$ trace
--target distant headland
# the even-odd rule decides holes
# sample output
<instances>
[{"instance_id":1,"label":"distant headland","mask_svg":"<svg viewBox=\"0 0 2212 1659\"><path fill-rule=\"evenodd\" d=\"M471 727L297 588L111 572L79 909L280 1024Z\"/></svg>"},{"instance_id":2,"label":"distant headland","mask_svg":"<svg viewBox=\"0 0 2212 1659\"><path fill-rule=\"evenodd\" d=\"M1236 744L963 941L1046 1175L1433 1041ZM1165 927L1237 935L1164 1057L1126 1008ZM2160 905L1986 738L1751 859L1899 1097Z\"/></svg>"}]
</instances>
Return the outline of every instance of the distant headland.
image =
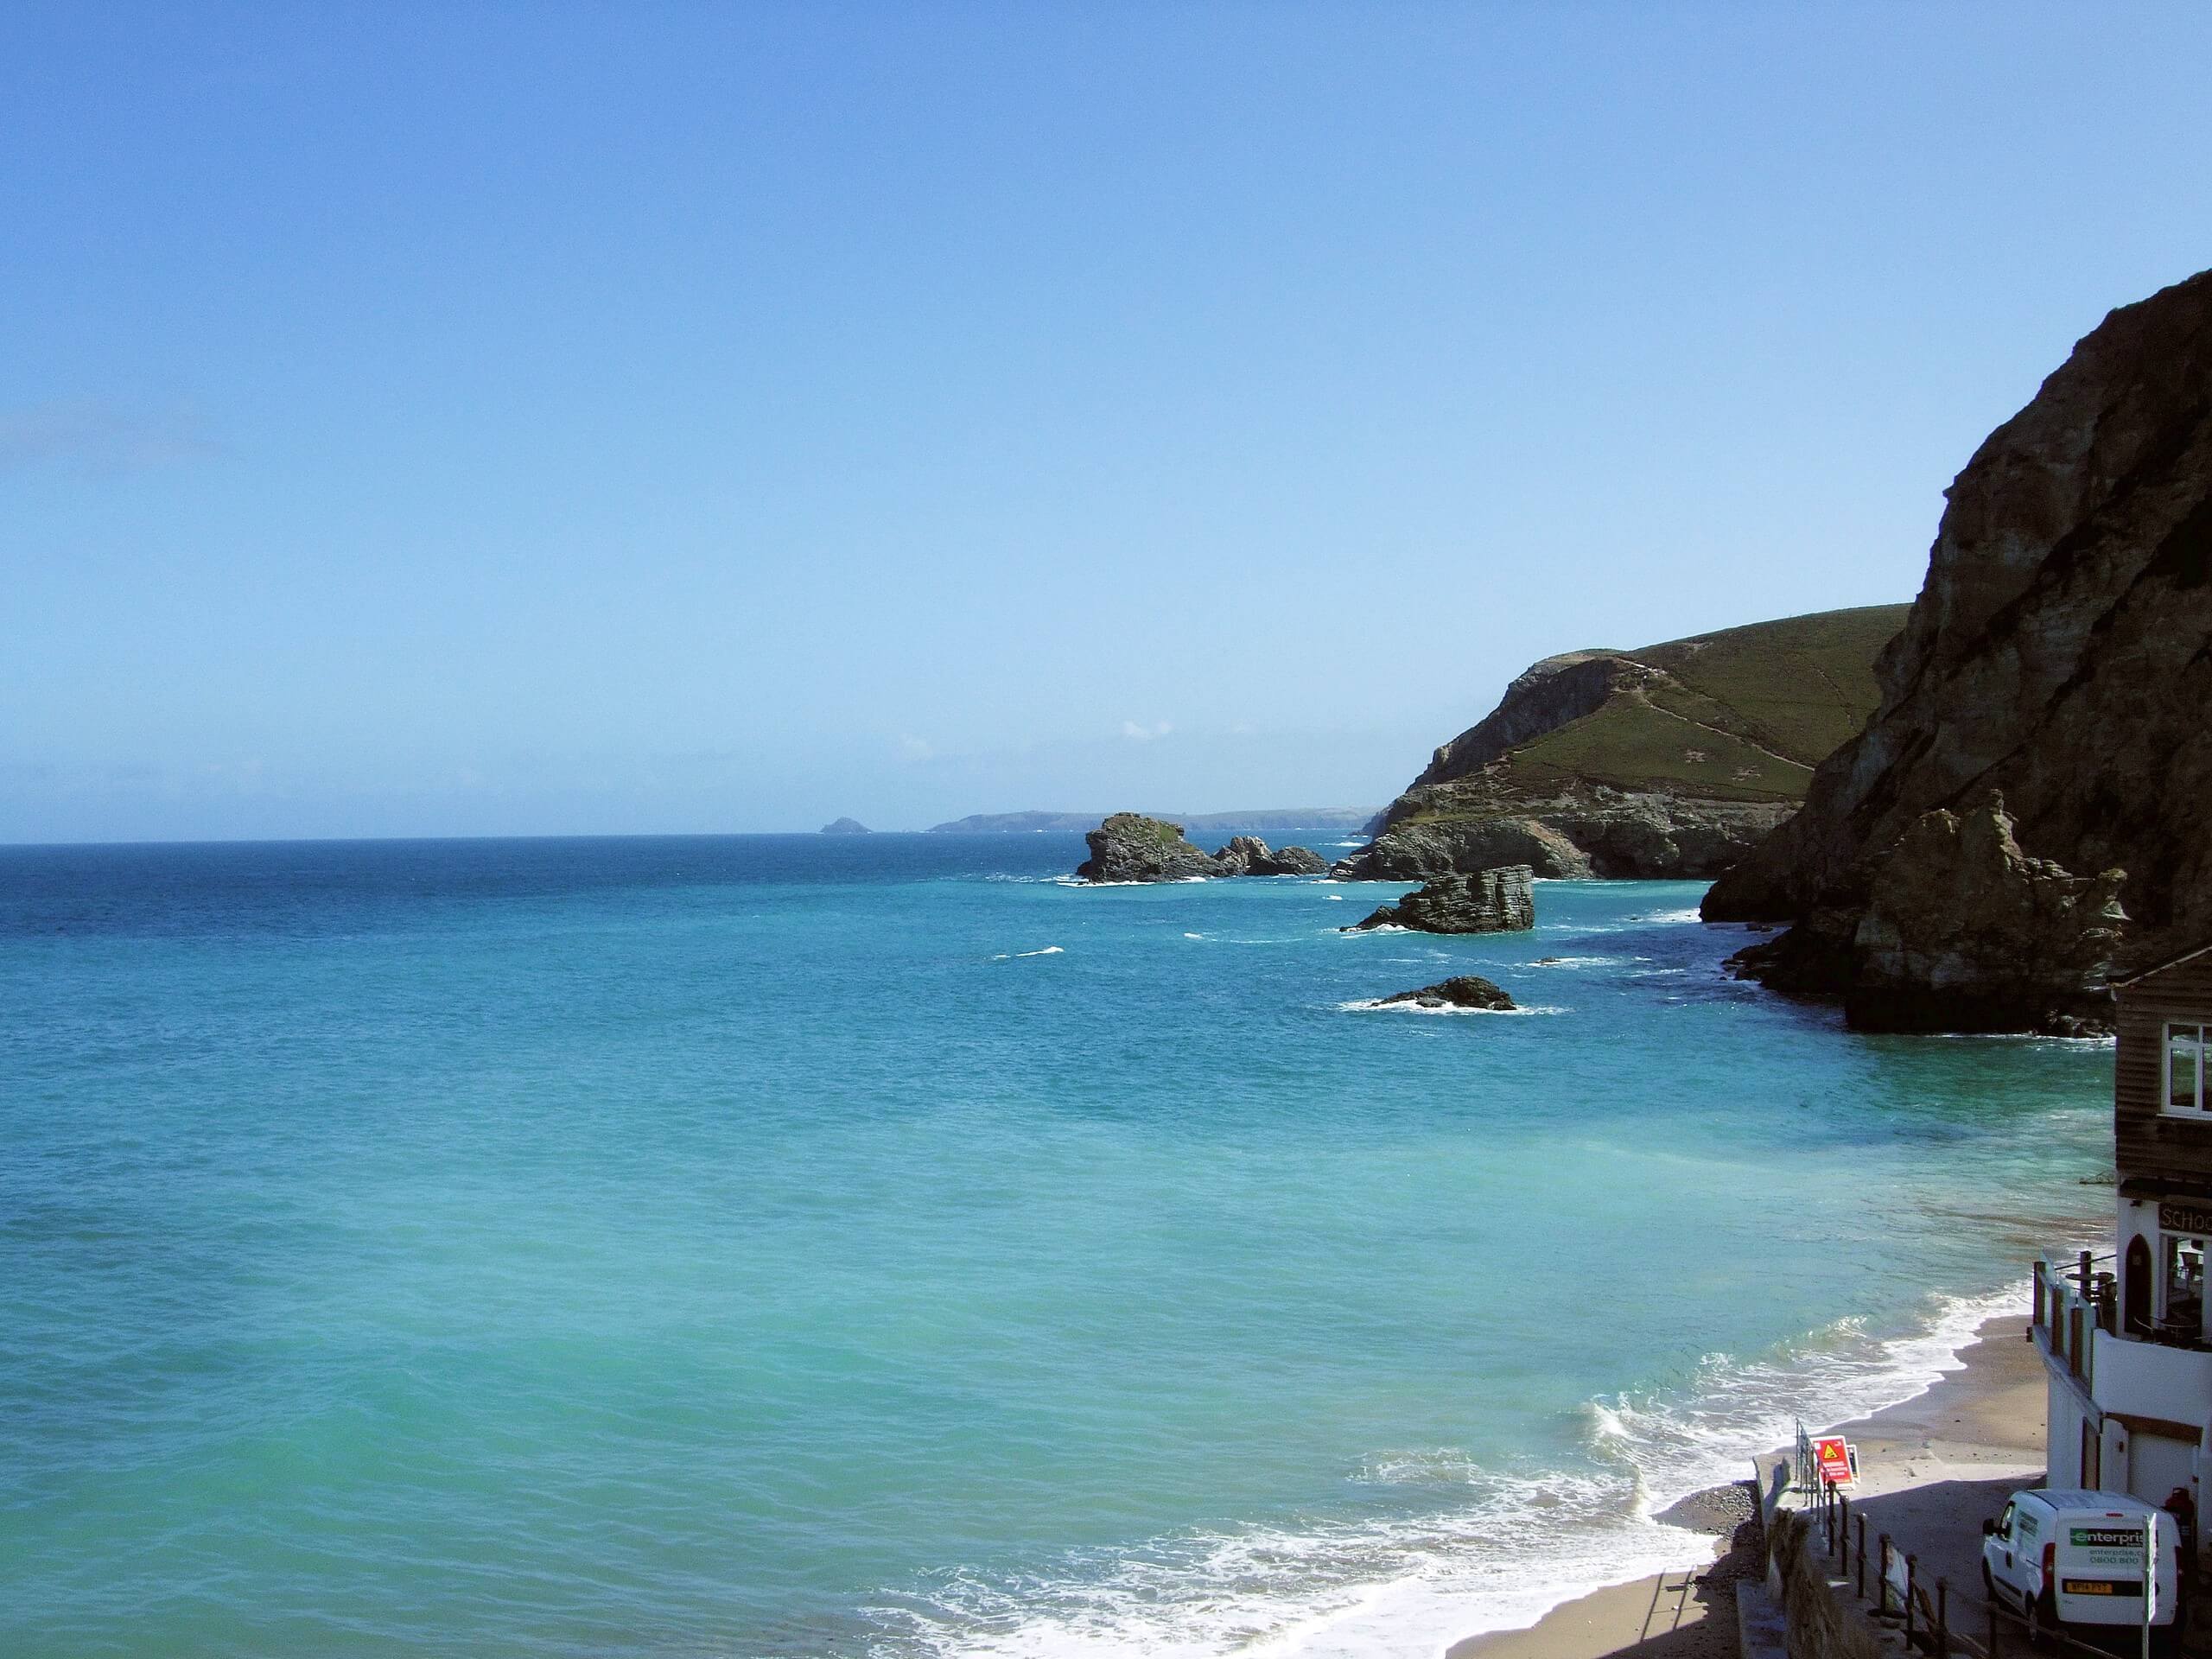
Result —
<instances>
[{"instance_id":1,"label":"distant headland","mask_svg":"<svg viewBox=\"0 0 2212 1659\"><path fill-rule=\"evenodd\" d=\"M1205 814L1148 813L1141 816L1174 823L1194 835L1239 830L1331 830L1357 833L1376 816L1376 808L1308 807L1266 809ZM929 833L1045 833L1084 834L1098 826L1105 812L1027 811L977 814L931 826Z\"/></svg>"}]
</instances>

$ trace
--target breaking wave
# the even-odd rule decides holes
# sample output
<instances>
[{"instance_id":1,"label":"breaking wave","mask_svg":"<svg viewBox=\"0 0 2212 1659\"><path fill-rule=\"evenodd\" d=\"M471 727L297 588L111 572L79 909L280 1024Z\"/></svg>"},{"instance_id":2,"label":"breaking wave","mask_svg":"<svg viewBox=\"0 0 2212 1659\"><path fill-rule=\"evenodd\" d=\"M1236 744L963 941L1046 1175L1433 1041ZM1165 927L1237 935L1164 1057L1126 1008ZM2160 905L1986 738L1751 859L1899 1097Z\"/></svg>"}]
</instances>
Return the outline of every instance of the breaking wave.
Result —
<instances>
[{"instance_id":1,"label":"breaking wave","mask_svg":"<svg viewBox=\"0 0 2212 1659\"><path fill-rule=\"evenodd\" d=\"M1586 1468L1531 1472L1486 1469L1454 1446L1376 1452L1345 1476L1349 1484L1404 1492L1410 1510L1393 1519L1190 1532L1125 1548L1071 1553L1034 1573L997 1580L955 1572L878 1603L877 1659L1202 1659L1232 1654L1281 1659L1427 1659L1462 1637L1530 1624L1562 1602L1604 1586L1704 1563L1713 1540L1657 1519L1673 1502L1706 1487L1742 1478L1754 1459L1789 1440L1798 1420L1817 1429L1911 1399L1964 1363L1957 1357L1985 1320L2023 1306L2024 1286L1977 1298L1933 1298L1922 1328L1900 1338L1878 1338L1846 1319L1747 1363L1708 1354L1685 1389L1588 1402L1580 1429Z\"/></svg>"},{"instance_id":2,"label":"breaking wave","mask_svg":"<svg viewBox=\"0 0 2212 1659\"><path fill-rule=\"evenodd\" d=\"M1363 1012L1410 1013L1424 1014L1465 1014L1502 1017L1561 1014L1571 1011L1564 1007L1532 1006L1503 1009L1490 1009L1448 1006L1432 1007L1412 1002L1391 1002L1381 998L1342 1002L1335 1005L1340 1012Z\"/></svg>"}]
</instances>

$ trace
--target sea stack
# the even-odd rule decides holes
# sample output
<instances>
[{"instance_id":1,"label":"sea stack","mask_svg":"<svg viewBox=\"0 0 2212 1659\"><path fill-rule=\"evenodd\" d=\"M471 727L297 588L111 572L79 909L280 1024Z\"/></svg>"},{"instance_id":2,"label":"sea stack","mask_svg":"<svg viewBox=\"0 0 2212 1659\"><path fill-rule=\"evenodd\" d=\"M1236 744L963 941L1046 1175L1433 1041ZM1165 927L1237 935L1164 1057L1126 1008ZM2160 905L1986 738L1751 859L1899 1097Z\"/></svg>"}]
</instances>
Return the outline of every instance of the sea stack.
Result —
<instances>
[{"instance_id":1,"label":"sea stack","mask_svg":"<svg viewBox=\"0 0 2212 1659\"><path fill-rule=\"evenodd\" d=\"M1392 925L1435 933L1471 933L1529 931L1535 925L1531 868L1526 863L1482 870L1472 874L1448 874L1439 877L1392 905L1383 905L1356 925L1340 931L1364 931Z\"/></svg>"},{"instance_id":2,"label":"sea stack","mask_svg":"<svg viewBox=\"0 0 2212 1659\"><path fill-rule=\"evenodd\" d=\"M1112 814L1085 836L1091 856L1076 868L1076 875L1089 882L1151 882L1252 875L1319 875L1326 872L1327 861L1308 849L1294 846L1273 850L1261 837L1240 835L1211 855L1186 840L1181 825L1134 812Z\"/></svg>"},{"instance_id":3,"label":"sea stack","mask_svg":"<svg viewBox=\"0 0 2212 1659\"><path fill-rule=\"evenodd\" d=\"M849 817L842 817L822 827L820 834L832 836L848 836L864 835L871 833L868 827Z\"/></svg>"},{"instance_id":4,"label":"sea stack","mask_svg":"<svg viewBox=\"0 0 2212 1659\"><path fill-rule=\"evenodd\" d=\"M1180 825L1135 813L1123 812L1110 815L1084 837L1091 855L1074 872L1080 879L1093 883L1170 881L1211 876L1216 873L1214 861L1185 839Z\"/></svg>"}]
</instances>

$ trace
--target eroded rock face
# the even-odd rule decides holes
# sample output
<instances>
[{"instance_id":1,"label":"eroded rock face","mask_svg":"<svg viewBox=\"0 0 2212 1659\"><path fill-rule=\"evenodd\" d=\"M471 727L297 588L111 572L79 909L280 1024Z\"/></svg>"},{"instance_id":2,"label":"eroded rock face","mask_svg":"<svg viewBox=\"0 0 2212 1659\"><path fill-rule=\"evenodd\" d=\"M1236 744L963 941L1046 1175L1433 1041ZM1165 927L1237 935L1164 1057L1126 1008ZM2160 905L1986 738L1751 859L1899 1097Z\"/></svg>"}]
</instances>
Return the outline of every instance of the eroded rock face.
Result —
<instances>
[{"instance_id":1,"label":"eroded rock face","mask_svg":"<svg viewBox=\"0 0 2212 1659\"><path fill-rule=\"evenodd\" d=\"M1090 882L1154 882L1205 877L1217 874L1214 860L1185 839L1181 826L1135 813L1116 813L1105 818L1098 829L1085 834L1091 856L1075 871L1077 877Z\"/></svg>"},{"instance_id":2,"label":"eroded rock face","mask_svg":"<svg viewBox=\"0 0 2212 1659\"><path fill-rule=\"evenodd\" d=\"M1213 855L1207 855L1186 840L1179 825L1140 814L1112 814L1085 837L1092 856L1076 869L1077 877L1091 882L1166 881L1212 877L1324 874L1327 862L1307 849L1295 847L1272 849L1259 836L1238 836Z\"/></svg>"},{"instance_id":3,"label":"eroded rock face","mask_svg":"<svg viewBox=\"0 0 2212 1659\"><path fill-rule=\"evenodd\" d=\"M1382 906L1358 924L1341 931L1363 931L1392 925L1439 934L1528 931L1535 925L1531 869L1524 864L1484 870L1471 874L1453 874L1440 876L1394 904Z\"/></svg>"},{"instance_id":4,"label":"eroded rock face","mask_svg":"<svg viewBox=\"0 0 2212 1659\"><path fill-rule=\"evenodd\" d=\"M1991 1029L2034 1029L2078 1014L2070 976L2116 952L2121 967L2212 938L2212 836L2202 832L2201 804L2212 791L2212 272L2110 314L2020 412L1988 438L1951 487L1923 592L1903 632L1877 664L1882 703L1862 733L1817 768L1804 809L1715 885L1704 904L1707 919L1792 922L1787 938L1747 956L1745 969L1779 988L1843 994L1857 1020L1926 1028L1929 1017ZM1992 789L2001 790L2011 838L2043 874L1995 883L2022 906L2010 931L1989 933L1940 891L1942 870L1996 870L1970 823ZM2123 869L2117 895L2127 919L2109 912L2095 884L2062 904L2056 880L2100 884ZM2020 975L1974 940L2002 938L2032 963L2075 965ZM1918 995L1945 1013L1932 1016L1908 1006Z\"/></svg>"},{"instance_id":5,"label":"eroded rock face","mask_svg":"<svg viewBox=\"0 0 2212 1659\"><path fill-rule=\"evenodd\" d=\"M1508 993L1490 980L1478 976L1455 976L1434 984L1381 998L1383 1005L1410 1003L1424 1007L1460 1007L1494 1011L1512 1011L1516 1006Z\"/></svg>"},{"instance_id":6,"label":"eroded rock face","mask_svg":"<svg viewBox=\"0 0 2212 1659\"><path fill-rule=\"evenodd\" d=\"M2111 1003L2104 987L2127 922L2119 897L2126 873L2116 869L2083 877L2022 851L2001 797L1993 792L1965 814L1936 808L1917 818L1872 872L1863 909L1827 908L1780 938L1740 954L1739 966L1783 989L1843 992L1847 1020L1858 1029L1900 1031L2001 1031L2027 1027L2072 1035L2110 1027Z\"/></svg>"}]
</instances>

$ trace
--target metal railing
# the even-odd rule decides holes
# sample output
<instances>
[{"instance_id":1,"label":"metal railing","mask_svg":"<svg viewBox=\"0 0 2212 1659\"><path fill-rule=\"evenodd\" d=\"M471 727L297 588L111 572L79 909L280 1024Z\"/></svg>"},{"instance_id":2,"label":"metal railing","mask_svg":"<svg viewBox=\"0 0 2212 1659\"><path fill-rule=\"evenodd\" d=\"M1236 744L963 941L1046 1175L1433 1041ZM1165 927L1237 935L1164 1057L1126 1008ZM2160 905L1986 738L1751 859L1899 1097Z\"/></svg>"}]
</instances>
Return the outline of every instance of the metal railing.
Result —
<instances>
[{"instance_id":1,"label":"metal railing","mask_svg":"<svg viewBox=\"0 0 2212 1659\"><path fill-rule=\"evenodd\" d=\"M2090 1643L2053 1624L2032 1622L1986 1596L1979 1640L1952 1626L1949 1580L1938 1574L1931 1585L1920 1575L1917 1554L1888 1532L1878 1532L1870 1545L1866 1516L1856 1513L1848 1492L1817 1478L1805 1513L1812 1537L1823 1547L1830 1562L1830 1585L1839 1592L1847 1590L1876 1623L1897 1628L1907 1646L1944 1659L1957 1652L1974 1659L2002 1659L2004 1641L2012 1640L2016 1652L2050 1643L2060 1652L2115 1659L2113 1649ZM1802 1424L1799 1430L1800 1446L1810 1448Z\"/></svg>"},{"instance_id":2,"label":"metal railing","mask_svg":"<svg viewBox=\"0 0 2212 1659\"><path fill-rule=\"evenodd\" d=\"M2071 1375L2088 1387L2094 1387L2094 1334L2098 1330L2118 1335L2118 1293L2113 1274L2099 1270L2096 1263L2113 1259L2083 1251L2066 1268L2048 1259L2037 1259L2033 1267L2033 1325L2040 1343L2053 1357L2064 1360Z\"/></svg>"}]
</instances>

